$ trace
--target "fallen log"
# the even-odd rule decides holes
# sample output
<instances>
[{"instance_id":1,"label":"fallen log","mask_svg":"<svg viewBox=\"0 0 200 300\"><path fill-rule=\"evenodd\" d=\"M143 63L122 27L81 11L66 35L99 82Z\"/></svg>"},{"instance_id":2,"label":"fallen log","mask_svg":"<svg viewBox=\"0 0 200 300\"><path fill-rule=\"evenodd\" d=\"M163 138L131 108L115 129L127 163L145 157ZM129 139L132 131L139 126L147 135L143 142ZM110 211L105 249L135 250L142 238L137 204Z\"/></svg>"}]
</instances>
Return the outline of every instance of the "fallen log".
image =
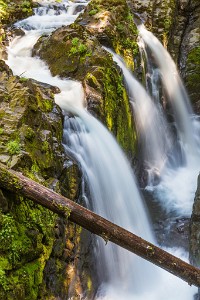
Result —
<instances>
[{"instance_id":1,"label":"fallen log","mask_svg":"<svg viewBox=\"0 0 200 300\"><path fill-rule=\"evenodd\" d=\"M89 210L60 195L49 189L24 176L20 173L7 169L4 165L0 164L0 187L1 187L10 191L26 197L58 214L68 218L68 219L93 233L126 249L162 268L185 281L190 285L194 285L200 288L200 270L172 255L158 247L148 242L123 228L116 225Z\"/></svg>"}]
</instances>

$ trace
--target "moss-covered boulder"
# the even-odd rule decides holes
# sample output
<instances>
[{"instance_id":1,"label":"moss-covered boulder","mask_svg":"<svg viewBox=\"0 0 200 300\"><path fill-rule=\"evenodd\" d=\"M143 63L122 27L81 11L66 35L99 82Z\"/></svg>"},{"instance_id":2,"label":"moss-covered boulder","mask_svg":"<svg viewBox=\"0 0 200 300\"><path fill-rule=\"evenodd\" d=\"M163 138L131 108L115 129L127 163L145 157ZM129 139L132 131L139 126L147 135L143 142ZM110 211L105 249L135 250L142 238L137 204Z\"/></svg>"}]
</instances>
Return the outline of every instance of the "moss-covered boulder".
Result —
<instances>
[{"instance_id":1,"label":"moss-covered boulder","mask_svg":"<svg viewBox=\"0 0 200 300\"><path fill-rule=\"evenodd\" d=\"M69 287L64 284L67 276L66 269L69 264L73 262L80 232L76 234L75 225L67 223L67 220L60 219L57 215L29 200L4 190L0 190L0 296L1 300L14 299L48 299L66 294ZM11 168L22 172L27 176L59 192L61 191L73 200L78 196L79 186L79 174L78 169L74 164L70 164L68 168L63 168L64 163L67 159L62 146L62 136L63 120L61 110L54 104L53 92L56 92L56 88L39 84L31 80L14 76L4 62L0 60L0 79L1 83L0 96L0 161ZM52 261L51 272L51 279L57 284L49 286L49 261ZM64 182L66 186L61 185L64 177ZM74 245L69 248L69 244Z\"/></svg>"}]
</instances>

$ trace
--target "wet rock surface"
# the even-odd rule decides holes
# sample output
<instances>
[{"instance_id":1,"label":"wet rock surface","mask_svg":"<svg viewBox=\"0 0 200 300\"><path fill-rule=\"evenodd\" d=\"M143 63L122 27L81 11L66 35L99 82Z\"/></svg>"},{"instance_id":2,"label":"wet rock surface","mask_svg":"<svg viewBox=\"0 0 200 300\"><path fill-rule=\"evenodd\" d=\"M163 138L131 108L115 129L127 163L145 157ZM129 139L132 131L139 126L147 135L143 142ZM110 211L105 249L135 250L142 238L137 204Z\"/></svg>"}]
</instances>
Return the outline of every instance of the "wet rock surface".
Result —
<instances>
[{"instance_id":1,"label":"wet rock surface","mask_svg":"<svg viewBox=\"0 0 200 300\"><path fill-rule=\"evenodd\" d=\"M75 225L67 222L46 209L20 196L10 193L5 190L0 190L0 239L1 243L0 250L0 299L36 299L46 297L45 299L54 295L59 296L67 293L67 288L63 282L67 276L66 266L70 264L74 265L74 259L76 255L76 247L80 233L75 230ZM79 192L80 174L77 167L73 164L66 168L62 168L67 159L62 146L62 137L63 117L60 109L54 102L53 93L57 89L25 78L15 77L4 62L0 60L0 78L1 82L0 97L0 161L9 167L21 172L25 175L65 195L73 200L77 198ZM49 260L53 265L50 278L57 284L48 286ZM74 247L67 247L71 243ZM65 276L60 276L64 272Z\"/></svg>"}]
</instances>

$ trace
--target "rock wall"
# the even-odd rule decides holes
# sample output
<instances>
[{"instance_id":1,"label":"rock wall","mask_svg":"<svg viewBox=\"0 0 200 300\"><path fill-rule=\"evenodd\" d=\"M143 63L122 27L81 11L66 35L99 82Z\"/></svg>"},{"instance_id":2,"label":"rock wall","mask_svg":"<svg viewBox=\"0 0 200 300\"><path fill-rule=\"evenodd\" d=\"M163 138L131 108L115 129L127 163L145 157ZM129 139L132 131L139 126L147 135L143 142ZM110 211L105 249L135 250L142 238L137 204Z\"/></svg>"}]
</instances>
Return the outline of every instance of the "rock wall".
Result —
<instances>
[{"instance_id":1,"label":"rock wall","mask_svg":"<svg viewBox=\"0 0 200 300\"><path fill-rule=\"evenodd\" d=\"M66 295L68 287L64 283L66 276L61 277L61 273L67 275L67 266L74 262L75 250L80 234L80 230L46 209L20 196L0 189L0 299L38 299L39 295L48 299L47 295ZM53 87L42 85L31 80L14 76L4 62L0 60L0 78L1 82L0 99L0 162L15 170L21 171L25 175L73 199L78 197L80 178L77 167L73 164L68 168L63 168L64 163L67 159L62 148L62 112L54 103L53 94L57 90Z\"/></svg>"}]
</instances>

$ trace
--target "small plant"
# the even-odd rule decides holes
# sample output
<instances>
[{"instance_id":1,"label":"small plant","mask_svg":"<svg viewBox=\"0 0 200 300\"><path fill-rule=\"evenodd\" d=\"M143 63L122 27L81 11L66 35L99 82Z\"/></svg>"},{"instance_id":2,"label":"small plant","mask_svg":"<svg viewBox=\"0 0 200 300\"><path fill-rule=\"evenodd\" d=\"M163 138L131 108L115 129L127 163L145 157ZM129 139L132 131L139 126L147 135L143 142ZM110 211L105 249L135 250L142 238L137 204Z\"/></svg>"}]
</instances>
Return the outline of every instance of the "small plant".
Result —
<instances>
[{"instance_id":1,"label":"small plant","mask_svg":"<svg viewBox=\"0 0 200 300\"><path fill-rule=\"evenodd\" d=\"M1 136L4 132L4 129L2 128L0 128L0 134Z\"/></svg>"},{"instance_id":2,"label":"small plant","mask_svg":"<svg viewBox=\"0 0 200 300\"><path fill-rule=\"evenodd\" d=\"M122 32L123 32L125 28L124 25L119 23L120 24L116 24L118 25L116 26L119 31Z\"/></svg>"},{"instance_id":3,"label":"small plant","mask_svg":"<svg viewBox=\"0 0 200 300\"><path fill-rule=\"evenodd\" d=\"M35 137L35 133L32 128L28 127L29 128L26 128L25 134L25 138L29 140L31 140Z\"/></svg>"},{"instance_id":4,"label":"small plant","mask_svg":"<svg viewBox=\"0 0 200 300\"><path fill-rule=\"evenodd\" d=\"M81 54L86 52L87 51L87 47L83 44L80 44L78 48L78 52L81 53Z\"/></svg>"},{"instance_id":5,"label":"small plant","mask_svg":"<svg viewBox=\"0 0 200 300\"><path fill-rule=\"evenodd\" d=\"M89 11L89 15L92 16L98 13L98 9L93 9Z\"/></svg>"},{"instance_id":6,"label":"small plant","mask_svg":"<svg viewBox=\"0 0 200 300\"><path fill-rule=\"evenodd\" d=\"M72 41L72 43L73 47L71 47L70 52L71 55L78 54L82 54L86 52L87 52L87 46L82 43L81 44L78 38L74 38Z\"/></svg>"},{"instance_id":7,"label":"small plant","mask_svg":"<svg viewBox=\"0 0 200 300\"><path fill-rule=\"evenodd\" d=\"M10 155L18 154L20 152L21 148L21 146L19 142L17 141L11 141L7 143L7 150Z\"/></svg>"},{"instance_id":8,"label":"small plant","mask_svg":"<svg viewBox=\"0 0 200 300\"><path fill-rule=\"evenodd\" d=\"M72 54L72 55L77 53L78 52L76 47L72 47L70 50L70 54Z\"/></svg>"},{"instance_id":9,"label":"small plant","mask_svg":"<svg viewBox=\"0 0 200 300\"><path fill-rule=\"evenodd\" d=\"M31 172L34 173L38 173L40 170L37 164L35 162L31 167Z\"/></svg>"},{"instance_id":10,"label":"small plant","mask_svg":"<svg viewBox=\"0 0 200 300\"><path fill-rule=\"evenodd\" d=\"M76 37L72 39L72 44L73 46L77 46L79 43L79 38Z\"/></svg>"}]
</instances>

